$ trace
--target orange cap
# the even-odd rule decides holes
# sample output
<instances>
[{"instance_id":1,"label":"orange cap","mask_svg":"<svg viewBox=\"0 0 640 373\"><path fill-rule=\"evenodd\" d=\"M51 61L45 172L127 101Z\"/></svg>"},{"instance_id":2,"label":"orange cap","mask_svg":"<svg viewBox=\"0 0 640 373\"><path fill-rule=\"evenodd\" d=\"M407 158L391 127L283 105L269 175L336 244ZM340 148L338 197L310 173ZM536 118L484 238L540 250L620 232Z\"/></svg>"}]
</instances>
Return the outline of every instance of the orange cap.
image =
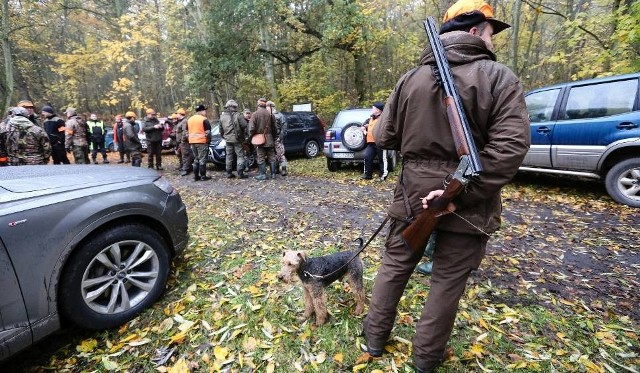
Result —
<instances>
[{"instance_id":1,"label":"orange cap","mask_svg":"<svg viewBox=\"0 0 640 373\"><path fill-rule=\"evenodd\" d=\"M16 106L20 107L29 108L34 108L34 106L32 102L28 100L21 100L23 101L19 101Z\"/></svg>"},{"instance_id":2,"label":"orange cap","mask_svg":"<svg viewBox=\"0 0 640 373\"><path fill-rule=\"evenodd\" d=\"M450 7L445 14L443 20L443 24L441 29L441 33L452 31L462 28L464 26L469 26L469 24L477 19L479 22L486 21L492 23L494 30L494 35L512 26L504 22L495 19L493 9L489 4L482 0L459 0ZM478 17L473 17L477 15Z\"/></svg>"},{"instance_id":3,"label":"orange cap","mask_svg":"<svg viewBox=\"0 0 640 373\"><path fill-rule=\"evenodd\" d=\"M151 108L150 108L146 110L146 113L147 115L156 114L155 110Z\"/></svg>"},{"instance_id":4,"label":"orange cap","mask_svg":"<svg viewBox=\"0 0 640 373\"><path fill-rule=\"evenodd\" d=\"M135 113L131 111L127 111L129 112L126 112L125 117L127 118L131 118L131 117L135 118L137 117Z\"/></svg>"},{"instance_id":5,"label":"orange cap","mask_svg":"<svg viewBox=\"0 0 640 373\"><path fill-rule=\"evenodd\" d=\"M177 110L176 113L181 115L186 116L187 113L186 112L184 109L181 108Z\"/></svg>"}]
</instances>

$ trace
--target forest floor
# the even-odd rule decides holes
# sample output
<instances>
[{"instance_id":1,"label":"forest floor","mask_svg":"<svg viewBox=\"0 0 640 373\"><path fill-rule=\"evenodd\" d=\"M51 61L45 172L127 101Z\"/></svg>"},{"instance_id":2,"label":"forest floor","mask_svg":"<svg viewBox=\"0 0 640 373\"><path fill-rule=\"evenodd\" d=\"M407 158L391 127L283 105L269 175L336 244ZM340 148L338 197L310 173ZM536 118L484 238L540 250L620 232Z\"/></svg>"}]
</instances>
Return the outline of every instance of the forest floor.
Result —
<instances>
[{"instance_id":1,"label":"forest floor","mask_svg":"<svg viewBox=\"0 0 640 373\"><path fill-rule=\"evenodd\" d=\"M401 301L393 337L383 358L369 363L361 358L361 316L352 315L353 299L341 282L330 287L328 306L332 316L327 326L316 328L311 322L298 322L303 307L300 286L278 283L279 258L284 249L302 249L315 256L344 249L357 237L368 238L383 220L397 180L397 171L386 181L360 180L361 167L345 167L337 172L328 172L324 157L313 159L296 158L290 161L290 175L266 181L226 179L220 170L209 169L210 181L194 182L192 176L179 177L174 156L165 154L165 174L179 191L188 208L191 241L183 258L177 261L165 296L151 309L116 331L92 332L67 329L59 334L54 343L43 343L11 360L6 368L22 371L66 370L189 371L367 371L411 371L410 343L414 326L429 288L429 276L413 275ZM637 305L640 294L640 215L636 209L614 203L600 182L535 175L519 175L503 191L503 227L491 238L481 268L471 275L451 340L452 356L440 371L544 371L637 372L640 365L640 310ZM365 289L370 294L384 244L385 230L361 256L365 264Z\"/></svg>"}]
</instances>

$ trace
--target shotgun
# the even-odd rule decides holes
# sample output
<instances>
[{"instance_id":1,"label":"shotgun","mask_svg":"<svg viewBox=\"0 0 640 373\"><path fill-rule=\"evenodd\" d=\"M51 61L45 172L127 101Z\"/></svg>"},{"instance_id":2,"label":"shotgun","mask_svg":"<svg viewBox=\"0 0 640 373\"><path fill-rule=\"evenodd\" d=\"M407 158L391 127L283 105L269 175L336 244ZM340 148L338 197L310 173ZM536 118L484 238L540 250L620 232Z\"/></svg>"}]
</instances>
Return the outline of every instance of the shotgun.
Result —
<instances>
[{"instance_id":1,"label":"shotgun","mask_svg":"<svg viewBox=\"0 0 640 373\"><path fill-rule=\"evenodd\" d=\"M438 34L433 17L429 17L423 23L434 54L436 65L434 69L437 83L444 88L445 96L444 102L457 153L460 158L460 162L455 172L444 179L444 193L430 202L428 209L422 210L402 233L403 241L408 248L415 251L424 249L432 232L435 228L441 216L447 213L447 205L457 197L473 179L482 173L482 166L457 89L455 85L449 64L446 58L445 51Z\"/></svg>"}]
</instances>

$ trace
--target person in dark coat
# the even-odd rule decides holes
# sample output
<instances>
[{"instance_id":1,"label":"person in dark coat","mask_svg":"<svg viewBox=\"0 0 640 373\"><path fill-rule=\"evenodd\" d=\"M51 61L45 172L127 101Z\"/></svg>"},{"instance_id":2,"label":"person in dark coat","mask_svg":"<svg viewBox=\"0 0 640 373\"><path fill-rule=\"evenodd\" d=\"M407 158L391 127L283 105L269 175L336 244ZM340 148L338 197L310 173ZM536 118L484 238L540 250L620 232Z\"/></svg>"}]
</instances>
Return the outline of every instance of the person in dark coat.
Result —
<instances>
[{"instance_id":1,"label":"person in dark coat","mask_svg":"<svg viewBox=\"0 0 640 373\"><path fill-rule=\"evenodd\" d=\"M146 110L146 116L144 122L143 128L146 138L148 157L148 168L154 168L154 158L155 160L155 168L158 170L163 170L162 165L162 157L161 153L162 149L162 136L164 131L164 127L157 118L157 114L154 109L150 108Z\"/></svg>"},{"instance_id":2,"label":"person in dark coat","mask_svg":"<svg viewBox=\"0 0 640 373\"><path fill-rule=\"evenodd\" d=\"M65 121L56 114L51 106L46 105L41 109L41 114L44 119L43 127L49 138L51 146L53 165L62 164L71 164L67 156L65 148Z\"/></svg>"},{"instance_id":3,"label":"person in dark coat","mask_svg":"<svg viewBox=\"0 0 640 373\"><path fill-rule=\"evenodd\" d=\"M269 162L271 174L271 179L275 178L276 170L275 141L277 135L276 120L273 114L267 108L267 100L261 97L258 101L258 108L252 115L249 125L249 135L251 139L258 134L263 134L265 137L265 143L256 146L258 164L260 172L256 179L259 180L267 180L266 169L266 160L270 161Z\"/></svg>"},{"instance_id":4,"label":"person in dark coat","mask_svg":"<svg viewBox=\"0 0 640 373\"><path fill-rule=\"evenodd\" d=\"M511 70L497 62L493 51L492 36L510 26L495 19L491 6L480 0L459 0L447 11L440 33L464 109L484 169L447 208L450 213L441 217L438 223L430 288L422 313L415 325L416 331L412 342L414 366L418 372L433 372L445 358L446 346L452 333L460 299L471 271L478 268L484 256L489 234L499 229L501 210L500 190L516 173L529 148L530 140L529 118L525 106L523 90L519 80ZM411 218L430 206L433 199L442 194L443 183L457 168L460 162L447 119L443 88L436 82L433 69L434 57L431 46L427 46L421 56L419 65L401 77L387 101L374 133L377 144L383 148L402 151L403 167L388 213L392 219L381 264L376 276L364 329L368 353L373 356L380 356L393 328L399 302L409 279L423 255L424 249L415 251L407 248L401 236Z\"/></svg>"}]
</instances>

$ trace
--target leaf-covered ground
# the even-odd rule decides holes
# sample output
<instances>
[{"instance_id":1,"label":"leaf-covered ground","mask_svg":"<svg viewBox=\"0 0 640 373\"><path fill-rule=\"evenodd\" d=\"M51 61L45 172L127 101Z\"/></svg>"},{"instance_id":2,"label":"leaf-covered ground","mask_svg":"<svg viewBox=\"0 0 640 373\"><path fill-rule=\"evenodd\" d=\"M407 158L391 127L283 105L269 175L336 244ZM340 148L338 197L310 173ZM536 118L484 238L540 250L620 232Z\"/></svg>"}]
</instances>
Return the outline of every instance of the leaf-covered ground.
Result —
<instances>
[{"instance_id":1,"label":"leaf-covered ground","mask_svg":"<svg viewBox=\"0 0 640 373\"><path fill-rule=\"evenodd\" d=\"M310 159L291 160L291 175L271 181L225 179L220 171L210 172L214 179L197 183L178 176L176 171L164 171L183 197L189 211L191 240L184 257L177 261L165 296L153 307L117 330L92 332L68 329L11 360L3 369L10 371L52 371L205 372L211 371L246 372L410 372L412 329L429 289L429 277L414 274L402 299L392 339L381 359L365 361L360 350L362 316L353 315L354 301L345 283L335 282L328 290L330 321L320 328L298 319L303 310L302 291L297 284L281 284L276 278L283 249L303 249L316 256L344 249L358 236L368 237L382 221L397 175L384 182L359 180L360 168L347 168L335 173L327 172L324 158ZM524 175L519 177L504 189L503 229L490 240L488 253L479 271L471 276L450 343L452 355L439 371L443 372L479 371L506 372L640 372L639 248L640 211L614 203L598 182ZM366 291L369 295L384 243L382 237L376 238L364 254ZM169 155L165 162L171 170L176 163Z\"/></svg>"}]
</instances>

